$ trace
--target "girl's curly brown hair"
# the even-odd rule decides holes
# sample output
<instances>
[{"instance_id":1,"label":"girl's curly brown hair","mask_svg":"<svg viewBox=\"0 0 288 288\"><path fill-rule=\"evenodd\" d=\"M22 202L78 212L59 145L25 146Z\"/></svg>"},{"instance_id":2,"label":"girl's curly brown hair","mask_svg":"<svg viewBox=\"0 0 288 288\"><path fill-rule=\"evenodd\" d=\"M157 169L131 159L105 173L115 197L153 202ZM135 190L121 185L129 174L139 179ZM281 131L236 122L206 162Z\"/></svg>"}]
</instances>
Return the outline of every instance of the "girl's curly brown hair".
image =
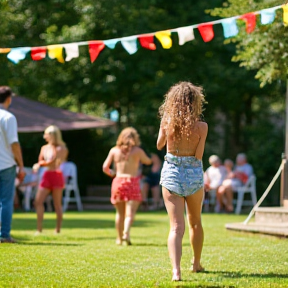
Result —
<instances>
[{"instance_id":1,"label":"girl's curly brown hair","mask_svg":"<svg viewBox=\"0 0 288 288\"><path fill-rule=\"evenodd\" d=\"M202 115L203 110L203 106L205 102L205 98L203 94L203 87L196 86L189 82L179 82L171 87L164 97L164 101L159 110L159 114L161 119L161 123L162 127L166 130L167 135L174 135L175 139L179 139L185 136L189 137L192 132L191 130L196 122L200 120Z\"/></svg>"},{"instance_id":2,"label":"girl's curly brown hair","mask_svg":"<svg viewBox=\"0 0 288 288\"><path fill-rule=\"evenodd\" d=\"M123 129L119 135L117 140L116 145L117 146L120 148L126 148L130 147L131 148L134 146L140 146L140 144L141 144L139 135L136 129L132 127L128 127L124 129Z\"/></svg>"}]
</instances>

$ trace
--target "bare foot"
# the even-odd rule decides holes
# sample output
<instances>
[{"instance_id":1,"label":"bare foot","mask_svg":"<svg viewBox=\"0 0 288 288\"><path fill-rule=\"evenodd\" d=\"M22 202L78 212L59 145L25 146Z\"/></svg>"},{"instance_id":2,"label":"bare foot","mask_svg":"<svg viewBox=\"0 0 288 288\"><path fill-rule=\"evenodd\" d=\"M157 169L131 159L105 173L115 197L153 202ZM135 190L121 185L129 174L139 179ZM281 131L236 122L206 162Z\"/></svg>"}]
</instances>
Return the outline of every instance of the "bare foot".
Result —
<instances>
[{"instance_id":1,"label":"bare foot","mask_svg":"<svg viewBox=\"0 0 288 288\"><path fill-rule=\"evenodd\" d=\"M196 273L200 273L205 271L205 267L204 269L200 264L196 266L194 265L192 265L190 270L192 271L190 272Z\"/></svg>"},{"instance_id":2,"label":"bare foot","mask_svg":"<svg viewBox=\"0 0 288 288\"><path fill-rule=\"evenodd\" d=\"M195 264L194 261L194 259L192 259L191 263L192 265L190 269L191 272L196 273L200 273L205 271L205 268L202 267L200 263L199 264Z\"/></svg>"},{"instance_id":3,"label":"bare foot","mask_svg":"<svg viewBox=\"0 0 288 288\"><path fill-rule=\"evenodd\" d=\"M181 281L181 274L180 270L176 269L173 269L172 271L173 273L172 277L172 281Z\"/></svg>"}]
</instances>

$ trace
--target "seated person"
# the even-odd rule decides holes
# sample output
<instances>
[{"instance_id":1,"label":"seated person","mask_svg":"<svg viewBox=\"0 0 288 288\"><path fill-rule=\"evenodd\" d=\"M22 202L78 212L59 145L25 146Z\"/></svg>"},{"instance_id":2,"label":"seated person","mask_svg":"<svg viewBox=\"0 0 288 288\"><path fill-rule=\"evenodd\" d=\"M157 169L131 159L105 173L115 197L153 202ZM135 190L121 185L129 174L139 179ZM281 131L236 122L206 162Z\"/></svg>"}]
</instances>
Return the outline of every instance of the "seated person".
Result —
<instances>
[{"instance_id":1,"label":"seated person","mask_svg":"<svg viewBox=\"0 0 288 288\"><path fill-rule=\"evenodd\" d=\"M151 209L154 210L163 206L162 204L161 206L161 196L160 198L161 192L159 183L160 181L160 177L162 166L162 162L158 156L157 154L152 153L151 155L152 165L149 172L143 179L142 182L142 188L141 186L142 193L144 210L145 209L149 208L146 206L148 205L147 200L149 189L151 189L153 201Z\"/></svg>"},{"instance_id":2,"label":"seated person","mask_svg":"<svg viewBox=\"0 0 288 288\"><path fill-rule=\"evenodd\" d=\"M234 209L233 204L233 191L236 191L237 189L245 184L249 178L249 177L253 175L253 169L251 165L247 163L247 158L245 154L241 153L237 155L236 160L236 165L234 170L233 173L230 173L230 177L229 179L225 179L222 184L219 188L218 190L219 196L222 200L222 203L224 207L227 212L233 212Z\"/></svg>"},{"instance_id":3,"label":"seated person","mask_svg":"<svg viewBox=\"0 0 288 288\"><path fill-rule=\"evenodd\" d=\"M222 183L227 183L226 179L232 179L234 178L234 174L233 170L234 164L232 160L228 159L227 158L224 162L224 167L226 171L225 170L226 175L225 178ZM225 194L221 193L219 193L219 188L216 195L218 205L220 205L217 208L217 212L219 212L223 210L225 206L226 201Z\"/></svg>"},{"instance_id":4,"label":"seated person","mask_svg":"<svg viewBox=\"0 0 288 288\"><path fill-rule=\"evenodd\" d=\"M18 179L16 177L15 182L16 191L15 196L15 204L17 208L17 205L20 209L22 202L23 195L24 197L24 207L25 211L29 211L31 210L30 203L32 197L33 189L37 189L36 188L38 181L38 176L36 171L30 168L24 166L24 170L26 174L23 181L20 183Z\"/></svg>"},{"instance_id":5,"label":"seated person","mask_svg":"<svg viewBox=\"0 0 288 288\"><path fill-rule=\"evenodd\" d=\"M209 163L211 166L205 171L204 176L204 184L205 192L214 191L212 190L216 191L216 196L217 194L218 188L220 187L225 177L226 173L226 172L225 168L221 165L221 161L219 157L217 155L213 155L209 157ZM216 203L215 208L215 212L218 212L219 203Z\"/></svg>"}]
</instances>

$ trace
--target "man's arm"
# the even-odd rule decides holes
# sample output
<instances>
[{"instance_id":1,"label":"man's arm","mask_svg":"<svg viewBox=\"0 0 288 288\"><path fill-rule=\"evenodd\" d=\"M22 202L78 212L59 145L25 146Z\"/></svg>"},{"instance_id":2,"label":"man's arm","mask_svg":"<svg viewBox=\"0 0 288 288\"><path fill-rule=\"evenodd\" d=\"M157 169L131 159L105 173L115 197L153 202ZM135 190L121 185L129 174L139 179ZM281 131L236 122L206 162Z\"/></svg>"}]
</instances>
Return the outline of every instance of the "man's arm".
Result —
<instances>
[{"instance_id":1,"label":"man's arm","mask_svg":"<svg viewBox=\"0 0 288 288\"><path fill-rule=\"evenodd\" d=\"M19 171L17 177L21 183L24 180L25 174L23 161L21 148L19 143L17 142L15 142L11 144L11 149L14 156L14 158L19 168Z\"/></svg>"}]
</instances>

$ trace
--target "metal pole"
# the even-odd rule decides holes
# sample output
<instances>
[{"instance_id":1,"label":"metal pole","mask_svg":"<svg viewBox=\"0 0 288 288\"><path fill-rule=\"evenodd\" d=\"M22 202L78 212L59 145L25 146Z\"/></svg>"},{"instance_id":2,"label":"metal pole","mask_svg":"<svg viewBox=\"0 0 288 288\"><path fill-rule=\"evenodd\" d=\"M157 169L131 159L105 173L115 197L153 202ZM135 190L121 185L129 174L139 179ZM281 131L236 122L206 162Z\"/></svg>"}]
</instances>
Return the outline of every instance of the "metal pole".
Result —
<instances>
[{"instance_id":1,"label":"metal pole","mask_svg":"<svg viewBox=\"0 0 288 288\"><path fill-rule=\"evenodd\" d=\"M284 160L284 169L282 170L281 181L281 185L280 202L281 206L288 207L288 167L287 163L288 155L288 78L287 76L286 83L286 105L285 103L286 108L285 127L285 152L283 156L282 157Z\"/></svg>"}]
</instances>

